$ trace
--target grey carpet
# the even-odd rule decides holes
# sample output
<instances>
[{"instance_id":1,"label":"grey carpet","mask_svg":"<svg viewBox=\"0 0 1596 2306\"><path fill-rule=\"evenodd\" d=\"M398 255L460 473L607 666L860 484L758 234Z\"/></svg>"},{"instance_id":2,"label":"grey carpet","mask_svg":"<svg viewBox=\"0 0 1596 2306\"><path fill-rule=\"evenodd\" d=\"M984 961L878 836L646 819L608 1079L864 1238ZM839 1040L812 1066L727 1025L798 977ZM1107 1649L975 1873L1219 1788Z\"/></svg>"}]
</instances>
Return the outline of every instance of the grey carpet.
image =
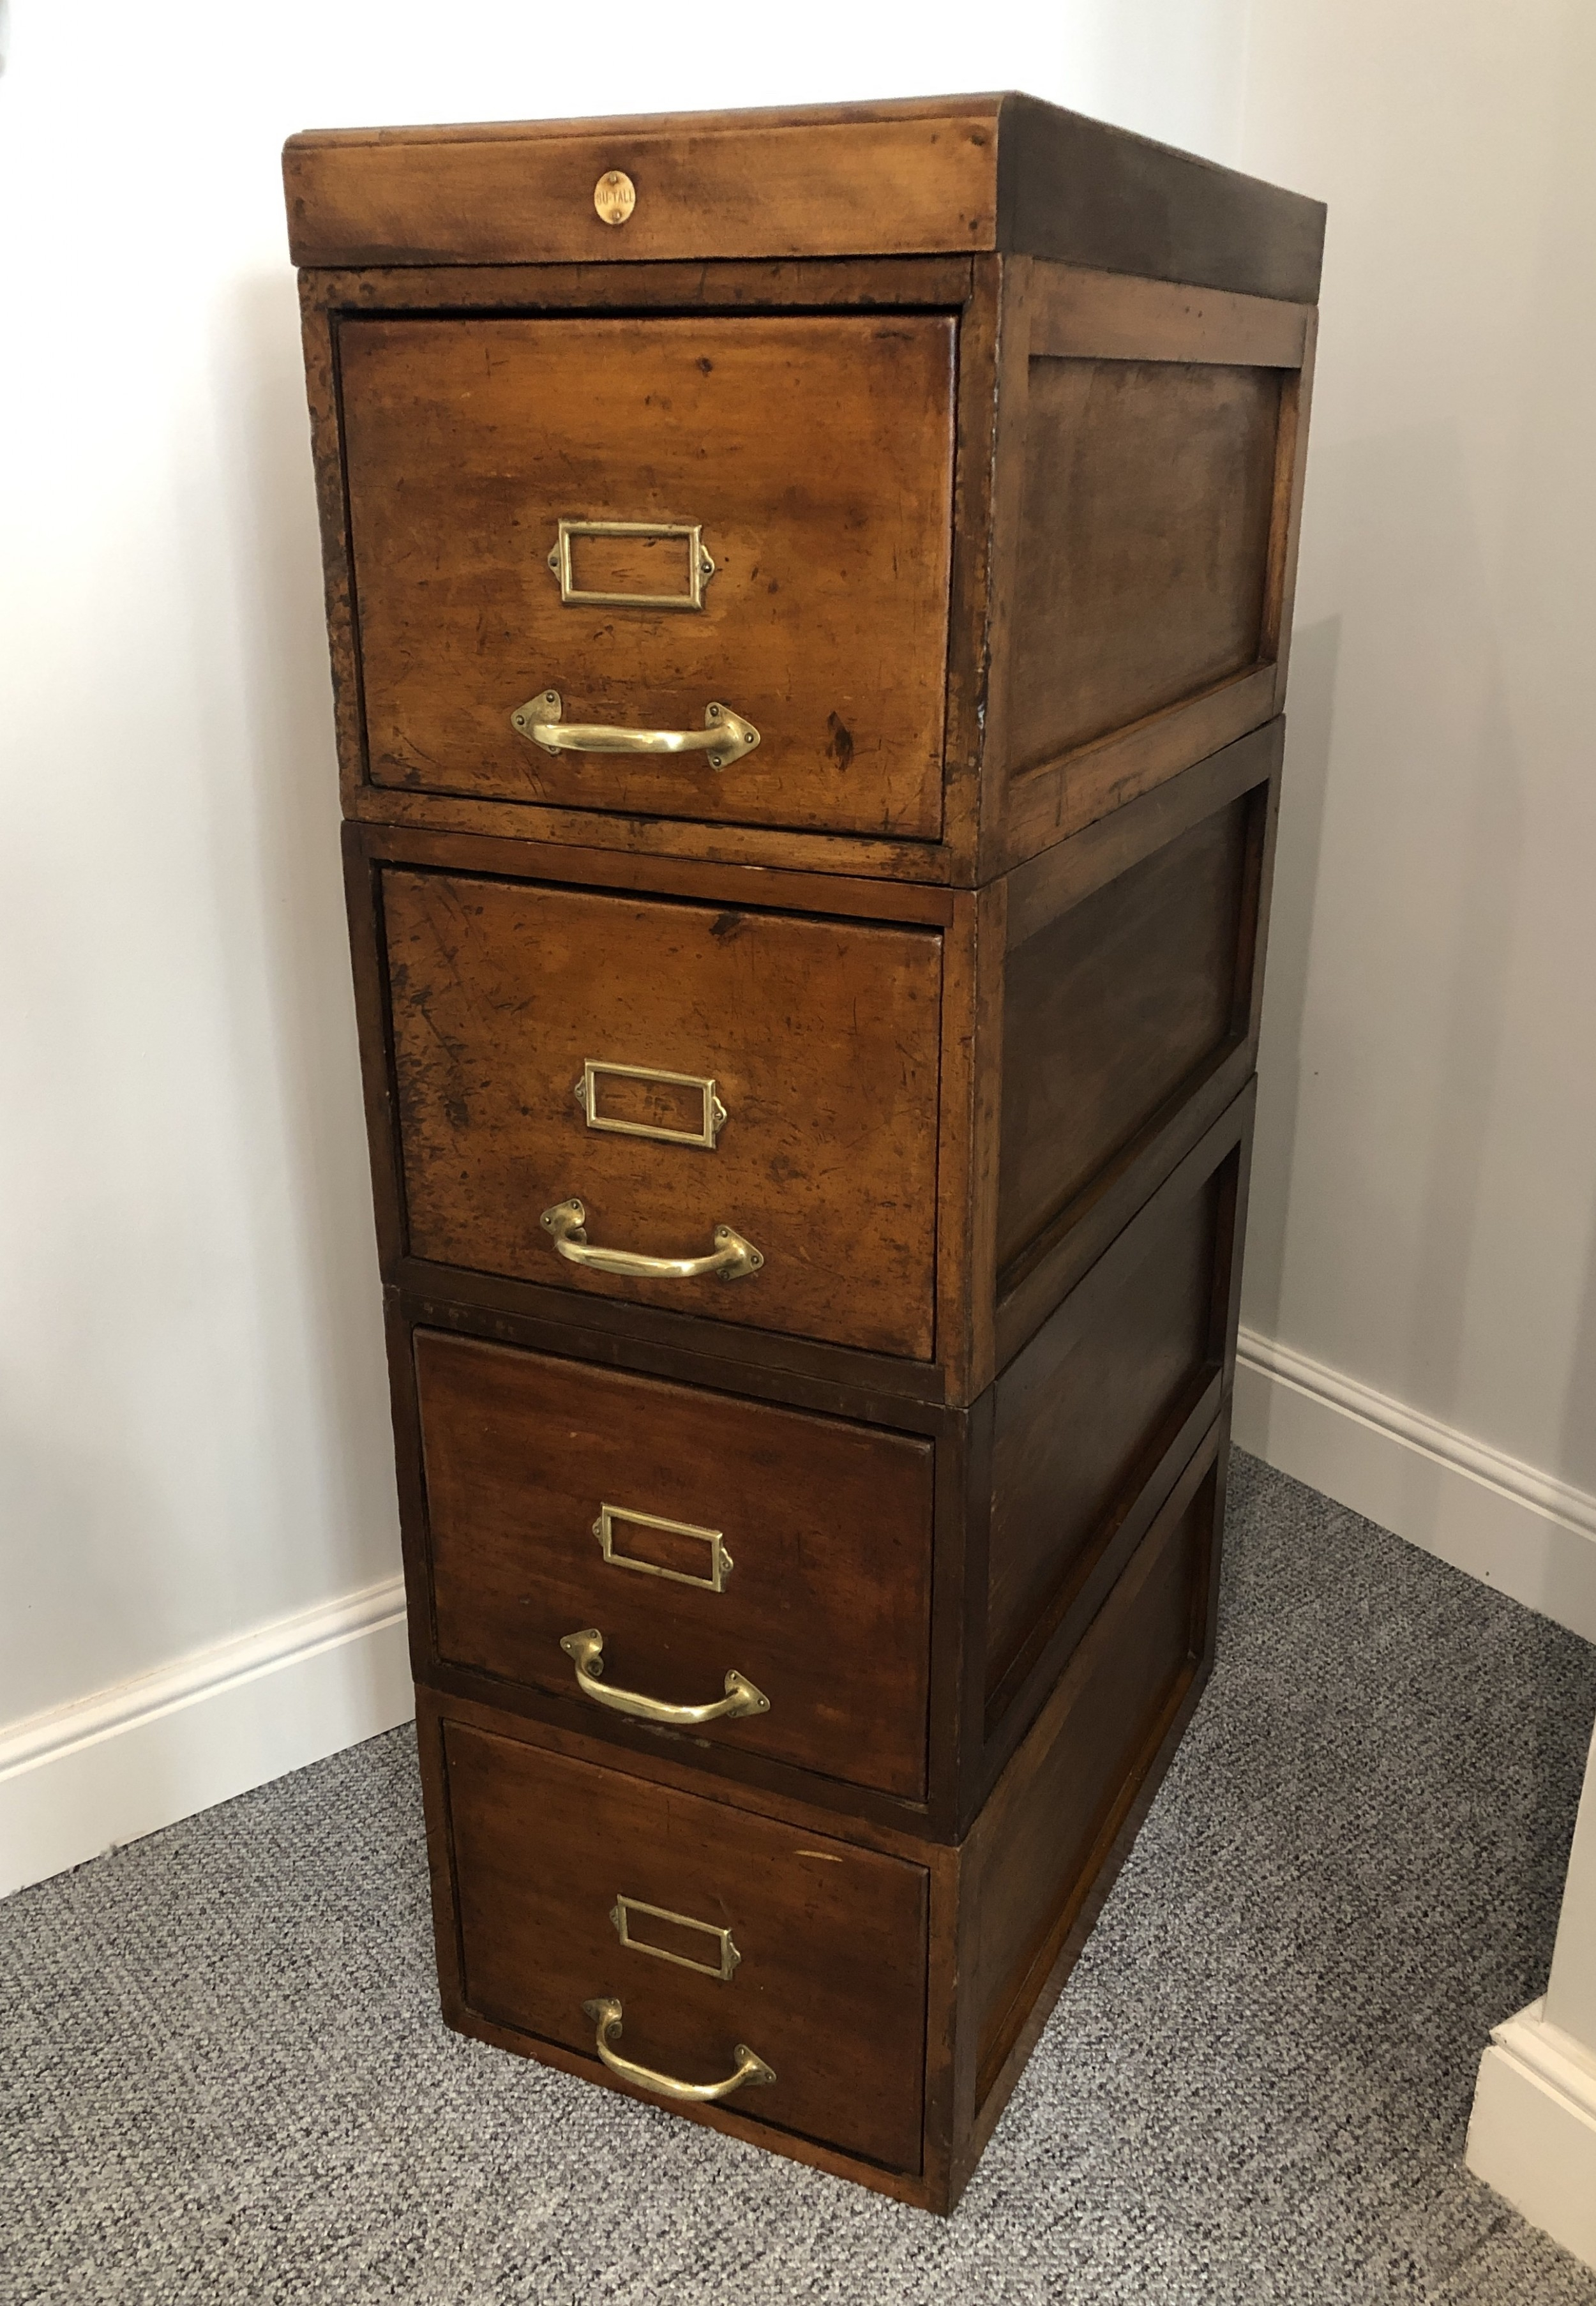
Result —
<instances>
[{"instance_id":1,"label":"grey carpet","mask_svg":"<svg viewBox=\"0 0 1596 2306\"><path fill-rule=\"evenodd\" d=\"M1219 1667L1174 1771L959 2213L946 2224L447 2033L435 2015L412 1735L397 1731L21 1894L0 1907L0 2300L13 2302L284 2302L284 2306L660 2301L936 2302L1421 2301L1464 2306L1596 2306L1596 2282L1466 2175L1460 2161L1474 2070L1490 2026L1541 1990L1596 1687L1596 1651L1279 1476L1241 1460L1233 1490Z\"/></svg>"}]
</instances>

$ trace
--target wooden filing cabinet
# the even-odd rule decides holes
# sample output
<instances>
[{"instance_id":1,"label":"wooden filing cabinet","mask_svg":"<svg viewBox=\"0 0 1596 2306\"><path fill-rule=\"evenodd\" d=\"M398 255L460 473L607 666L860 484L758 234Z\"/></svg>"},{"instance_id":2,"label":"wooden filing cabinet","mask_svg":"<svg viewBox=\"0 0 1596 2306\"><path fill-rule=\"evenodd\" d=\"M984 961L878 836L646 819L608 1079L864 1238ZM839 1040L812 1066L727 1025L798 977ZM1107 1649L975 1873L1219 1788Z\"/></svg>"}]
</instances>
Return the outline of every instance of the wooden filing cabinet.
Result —
<instances>
[{"instance_id":1,"label":"wooden filing cabinet","mask_svg":"<svg viewBox=\"0 0 1596 2306\"><path fill-rule=\"evenodd\" d=\"M354 969L383 1275L443 2011L459 2028L943 2211L965 2184L1191 1714L1211 1661L1257 1038L1323 211L1315 204L1017 96L766 114L300 136L284 158L320 487Z\"/></svg>"}]
</instances>

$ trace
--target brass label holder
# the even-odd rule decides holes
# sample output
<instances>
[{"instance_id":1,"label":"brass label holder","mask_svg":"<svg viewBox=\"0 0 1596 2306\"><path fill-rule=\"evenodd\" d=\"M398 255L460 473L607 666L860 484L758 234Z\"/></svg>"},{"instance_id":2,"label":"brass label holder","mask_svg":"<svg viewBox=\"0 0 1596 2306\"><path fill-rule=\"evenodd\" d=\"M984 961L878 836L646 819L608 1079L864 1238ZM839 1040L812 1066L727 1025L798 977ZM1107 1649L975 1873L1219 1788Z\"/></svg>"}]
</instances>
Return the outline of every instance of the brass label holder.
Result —
<instances>
[{"instance_id":1,"label":"brass label holder","mask_svg":"<svg viewBox=\"0 0 1596 2306\"><path fill-rule=\"evenodd\" d=\"M723 1981L730 1981L741 1958L728 1928L719 1928L679 1913L666 1909L619 1894L610 1916L622 1946ZM631 1920L634 1916L651 1917L715 1941L716 1951L713 1960L699 1960L631 1934Z\"/></svg>"},{"instance_id":2,"label":"brass label holder","mask_svg":"<svg viewBox=\"0 0 1596 2306\"><path fill-rule=\"evenodd\" d=\"M604 1562L713 1592L721 1593L734 1565L721 1531L682 1523L656 1516L613 1507L605 1502L592 1527L593 1535L600 1540ZM614 1541L617 1523L659 1531L706 1544L710 1550L709 1575L703 1576L659 1565L618 1550Z\"/></svg>"},{"instance_id":3,"label":"brass label holder","mask_svg":"<svg viewBox=\"0 0 1596 2306\"><path fill-rule=\"evenodd\" d=\"M586 607L630 607L655 610L702 611L704 586L715 572L715 562L703 546L701 525L593 520L561 520L558 522L556 544L548 556L548 565L559 581L562 604ZM652 594L583 589L576 585L572 555L573 541L587 538L641 538L680 542L686 552L687 590L679 593Z\"/></svg>"},{"instance_id":4,"label":"brass label holder","mask_svg":"<svg viewBox=\"0 0 1596 2306\"><path fill-rule=\"evenodd\" d=\"M590 1129L714 1150L719 1133L729 1116L713 1077L697 1077L658 1069L587 1059L572 1091ZM702 1101L702 1119L697 1132L607 1117L599 1111L599 1082L606 1076L689 1089L697 1091Z\"/></svg>"}]
</instances>

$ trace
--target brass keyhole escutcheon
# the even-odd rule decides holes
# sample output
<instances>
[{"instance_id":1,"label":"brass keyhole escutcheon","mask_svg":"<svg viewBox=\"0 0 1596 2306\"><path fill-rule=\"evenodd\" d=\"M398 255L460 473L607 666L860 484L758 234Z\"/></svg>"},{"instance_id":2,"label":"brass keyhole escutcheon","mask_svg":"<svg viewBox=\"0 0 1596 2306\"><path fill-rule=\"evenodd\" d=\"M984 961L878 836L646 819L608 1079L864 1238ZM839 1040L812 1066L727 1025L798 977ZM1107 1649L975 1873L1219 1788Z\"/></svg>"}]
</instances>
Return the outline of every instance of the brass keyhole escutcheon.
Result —
<instances>
[{"instance_id":1,"label":"brass keyhole escutcheon","mask_svg":"<svg viewBox=\"0 0 1596 2306\"><path fill-rule=\"evenodd\" d=\"M594 190L593 200L597 214L605 224L613 226L622 226L627 221L636 205L636 190L632 179L624 171L610 170L600 177Z\"/></svg>"}]
</instances>

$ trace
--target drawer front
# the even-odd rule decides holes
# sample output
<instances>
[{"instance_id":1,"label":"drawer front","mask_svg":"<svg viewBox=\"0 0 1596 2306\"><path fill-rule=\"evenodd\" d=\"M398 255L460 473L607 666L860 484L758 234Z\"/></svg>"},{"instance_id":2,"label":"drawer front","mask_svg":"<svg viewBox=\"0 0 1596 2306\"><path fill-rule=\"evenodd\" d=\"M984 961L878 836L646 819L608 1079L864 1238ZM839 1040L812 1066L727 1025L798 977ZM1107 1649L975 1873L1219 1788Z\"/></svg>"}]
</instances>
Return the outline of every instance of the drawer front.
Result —
<instances>
[{"instance_id":1,"label":"drawer front","mask_svg":"<svg viewBox=\"0 0 1596 2306\"><path fill-rule=\"evenodd\" d=\"M730 2078L744 2045L775 2075L724 2100L737 2113L904 2172L920 2168L929 1879L924 1868L457 1723L445 1722L443 1734L465 2001L484 2018L593 2056L596 2024L583 2004L609 1997L622 2008L617 2054L678 2081L704 2085Z\"/></svg>"},{"instance_id":2,"label":"drawer front","mask_svg":"<svg viewBox=\"0 0 1596 2306\"><path fill-rule=\"evenodd\" d=\"M382 877L408 1246L426 1260L923 1360L932 1354L941 937L940 934L396 869ZM592 1249L681 1260L723 1260L713 1272L642 1277L583 1262ZM543 1217L579 1200L585 1242L570 1238L571 1215ZM758 1265L717 1237L721 1227L749 1244ZM745 1268L723 1279L728 1257Z\"/></svg>"},{"instance_id":3,"label":"drawer front","mask_svg":"<svg viewBox=\"0 0 1596 2306\"><path fill-rule=\"evenodd\" d=\"M343 408L369 774L378 785L691 819L934 839L940 830L952 475L953 319L897 314L705 319L354 320L340 335ZM703 734L712 702L747 720L759 738L716 767L709 753L549 751L512 727L512 713L552 690L566 724ZM594 524L650 533L595 535Z\"/></svg>"},{"instance_id":4,"label":"drawer front","mask_svg":"<svg viewBox=\"0 0 1596 2306\"><path fill-rule=\"evenodd\" d=\"M565 1695L578 1687L561 1638L592 1627L602 1633L602 1687L694 1707L723 1700L728 1672L744 1675L769 1709L686 1726L693 1734L910 1799L925 1795L934 1452L930 1442L423 1329L414 1338L437 1642L443 1661Z\"/></svg>"}]
</instances>

